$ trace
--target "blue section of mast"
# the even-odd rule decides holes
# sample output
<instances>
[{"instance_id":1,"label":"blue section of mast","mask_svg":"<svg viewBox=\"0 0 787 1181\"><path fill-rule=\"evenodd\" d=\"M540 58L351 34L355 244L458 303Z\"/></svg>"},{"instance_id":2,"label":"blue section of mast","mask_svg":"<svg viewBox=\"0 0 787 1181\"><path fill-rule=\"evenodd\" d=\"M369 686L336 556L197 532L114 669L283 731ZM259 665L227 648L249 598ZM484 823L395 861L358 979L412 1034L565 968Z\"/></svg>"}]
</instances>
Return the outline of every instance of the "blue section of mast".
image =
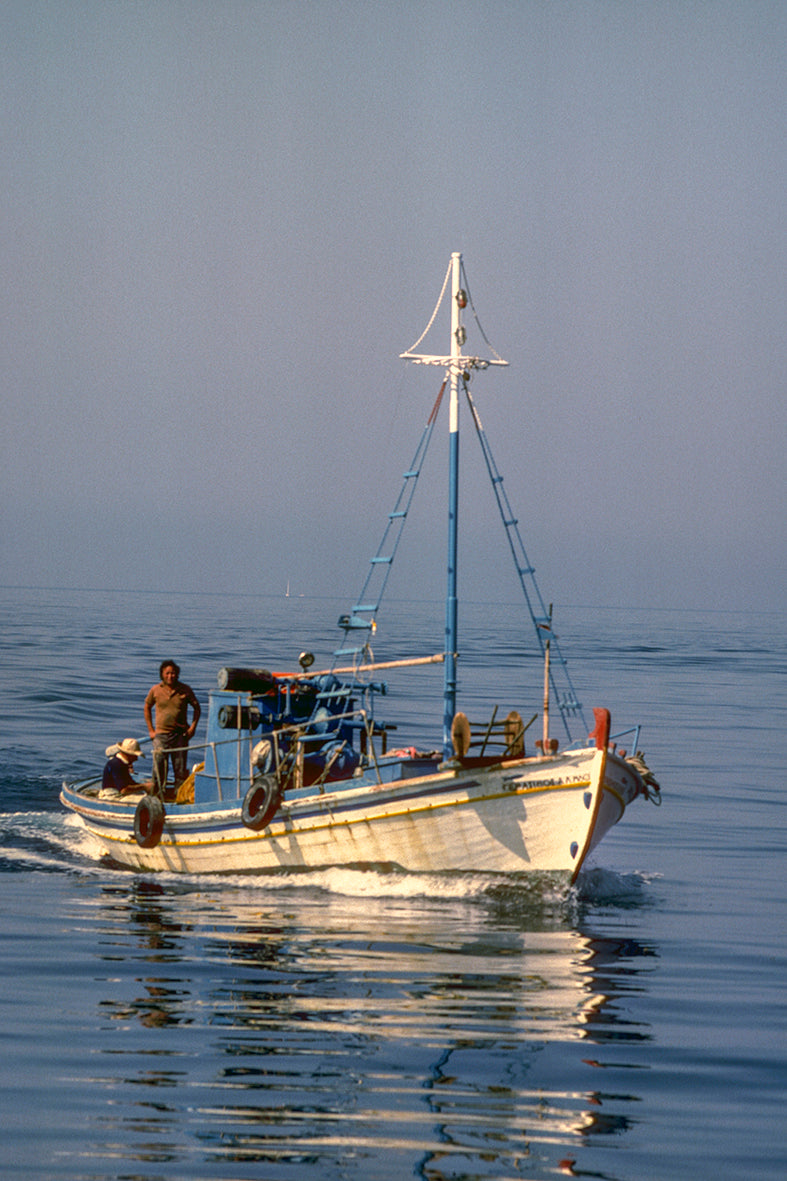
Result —
<instances>
[{"instance_id":1,"label":"blue section of mast","mask_svg":"<svg viewBox=\"0 0 787 1181\"><path fill-rule=\"evenodd\" d=\"M444 758L451 758L453 753L452 725L456 710L458 621L457 571L458 549L458 487L459 465L459 434L458 429L451 432L449 439L449 488L448 551L445 640L443 736Z\"/></svg>"},{"instance_id":2,"label":"blue section of mast","mask_svg":"<svg viewBox=\"0 0 787 1181\"><path fill-rule=\"evenodd\" d=\"M451 259L451 325L450 348L451 361L448 373L450 385L449 416L449 463L446 615L443 722L443 741L444 757L449 760L453 754L452 725L456 710L458 642L458 595L457 591L459 468L459 361L465 333L461 323L461 314L464 304L459 298L461 275L461 253L453 252Z\"/></svg>"}]
</instances>

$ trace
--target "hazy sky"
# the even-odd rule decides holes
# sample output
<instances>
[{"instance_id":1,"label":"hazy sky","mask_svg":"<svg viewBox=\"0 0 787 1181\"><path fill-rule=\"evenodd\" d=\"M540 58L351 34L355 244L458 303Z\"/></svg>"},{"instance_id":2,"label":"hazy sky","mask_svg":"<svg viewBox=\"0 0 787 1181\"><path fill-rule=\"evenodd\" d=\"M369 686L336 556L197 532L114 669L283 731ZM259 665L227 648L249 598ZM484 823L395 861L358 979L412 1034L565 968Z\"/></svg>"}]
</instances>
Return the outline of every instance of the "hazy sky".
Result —
<instances>
[{"instance_id":1,"label":"hazy sky","mask_svg":"<svg viewBox=\"0 0 787 1181\"><path fill-rule=\"evenodd\" d=\"M260 592L357 593L439 385L439 375L399 361L430 316L452 251L461 250L485 333L511 368L477 377L472 388L545 596L560 604L785 608L786 156L787 4L520 0L173 2L22 0L0 4L2 333L1 582L10 585ZM391 593L440 597L443 579L445 422L441 424ZM463 502L462 586L473 597L516 598L508 551L483 482ZM462 440L462 473L480 476L473 436ZM447 349L447 324L433 347Z\"/></svg>"}]
</instances>

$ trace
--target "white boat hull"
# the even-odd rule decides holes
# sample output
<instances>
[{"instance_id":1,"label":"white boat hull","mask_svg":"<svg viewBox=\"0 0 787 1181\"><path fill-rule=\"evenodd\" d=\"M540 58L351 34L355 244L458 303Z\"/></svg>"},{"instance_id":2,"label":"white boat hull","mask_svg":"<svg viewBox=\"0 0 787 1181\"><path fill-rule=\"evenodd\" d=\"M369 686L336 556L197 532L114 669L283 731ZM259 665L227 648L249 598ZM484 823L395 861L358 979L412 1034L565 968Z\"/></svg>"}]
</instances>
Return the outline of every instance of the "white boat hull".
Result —
<instances>
[{"instance_id":1,"label":"white boat hull","mask_svg":"<svg viewBox=\"0 0 787 1181\"><path fill-rule=\"evenodd\" d=\"M563 870L574 879L589 853L623 814L628 803L645 790L638 773L624 758L590 748L545 758L529 758L476 767L455 763L426 776L376 784L354 779L301 793L283 804L267 828L257 832L242 825L240 799L206 805L168 805L162 836L153 848L143 848L134 840L134 802L106 802L86 785L64 786L60 800L78 814L107 857L133 870L187 873L261 873L284 869L313 869L331 866L389 866L412 872L478 871L504 873Z\"/></svg>"}]
</instances>

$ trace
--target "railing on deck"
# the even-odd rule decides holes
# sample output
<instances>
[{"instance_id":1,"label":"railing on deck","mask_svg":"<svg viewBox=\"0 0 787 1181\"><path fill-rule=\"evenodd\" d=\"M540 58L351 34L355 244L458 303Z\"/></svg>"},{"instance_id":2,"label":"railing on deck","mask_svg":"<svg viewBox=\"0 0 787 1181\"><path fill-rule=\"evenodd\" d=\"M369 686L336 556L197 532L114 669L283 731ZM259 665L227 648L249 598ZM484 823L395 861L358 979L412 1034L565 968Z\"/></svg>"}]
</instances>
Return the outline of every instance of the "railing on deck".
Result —
<instances>
[{"instance_id":1,"label":"railing on deck","mask_svg":"<svg viewBox=\"0 0 787 1181\"><path fill-rule=\"evenodd\" d=\"M348 726L359 734L358 750L361 767L374 766L381 782L378 759L386 755L388 735L396 726L376 724L366 709L356 709L340 713L332 713L302 722L252 730L246 725L224 739L207 741L169 750L188 750L192 773L215 781L217 799L221 801L242 797L257 775L267 773L277 775L284 793L304 786L304 763L308 756L335 739L337 748L329 754L321 771L308 785L322 790L342 753L353 744L348 737L342 738L339 731ZM219 751L228 747L236 750L234 774L228 776L225 759L220 758ZM250 705L238 697L238 721L248 722ZM269 743L269 752L253 753L265 743Z\"/></svg>"}]
</instances>

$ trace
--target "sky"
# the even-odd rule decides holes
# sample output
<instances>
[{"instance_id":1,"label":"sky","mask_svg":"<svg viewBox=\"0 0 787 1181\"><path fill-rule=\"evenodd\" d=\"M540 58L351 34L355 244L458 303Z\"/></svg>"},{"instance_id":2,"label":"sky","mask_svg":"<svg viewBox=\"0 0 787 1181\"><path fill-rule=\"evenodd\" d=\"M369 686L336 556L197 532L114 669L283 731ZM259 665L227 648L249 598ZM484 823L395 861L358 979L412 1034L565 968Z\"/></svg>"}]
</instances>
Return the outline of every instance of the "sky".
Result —
<instances>
[{"instance_id":1,"label":"sky","mask_svg":"<svg viewBox=\"0 0 787 1181\"><path fill-rule=\"evenodd\" d=\"M257 1L15 0L0 3L0 124L2 128L0 424L0 581L3 585L228 593L345 595L354 602L439 386L440 374L399 360L431 316L452 251L462 251L474 305L487 338L510 367L477 375L471 388L545 599L589 606L782 610L787 606L785 500L787 6L779 2L564 0L261 0ZM461 442L460 591L468 597L513 600L519 589L473 435ZM446 419L438 427L390 585L391 594L441 598L444 583ZM438 319L428 341L436 352L448 350L448 324ZM485 348L472 321L467 348Z\"/></svg>"}]
</instances>

